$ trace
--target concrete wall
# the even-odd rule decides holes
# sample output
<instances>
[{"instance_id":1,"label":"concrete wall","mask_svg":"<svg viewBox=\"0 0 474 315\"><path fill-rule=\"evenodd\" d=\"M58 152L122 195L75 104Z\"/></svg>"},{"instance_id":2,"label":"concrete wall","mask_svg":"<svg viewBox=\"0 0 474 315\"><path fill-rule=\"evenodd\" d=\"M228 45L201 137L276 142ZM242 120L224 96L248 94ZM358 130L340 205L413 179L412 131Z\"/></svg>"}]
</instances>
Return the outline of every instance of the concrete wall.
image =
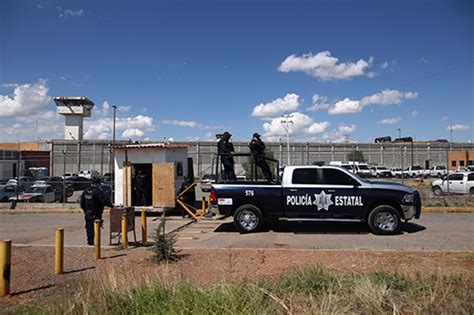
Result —
<instances>
[{"instance_id":1,"label":"concrete wall","mask_svg":"<svg viewBox=\"0 0 474 315\"><path fill-rule=\"evenodd\" d=\"M429 165L447 165L447 153L453 151L474 151L474 145L469 143L415 143L412 150L411 144L397 144L393 143L385 144L362 143L356 144L306 143L291 143L290 150L291 164L308 164L316 160L321 160L327 162L334 160L347 160L347 155L354 149L362 151L367 161L374 164L382 164L388 167L400 167L403 155L403 166L418 165L425 167L425 162L429 160ZM56 140L39 144L39 150L51 150L51 169L54 175L62 175L64 161L66 161L66 172L77 172L81 169L93 169L102 174L110 171L110 154L109 147L110 141L99 140L93 141L83 141L80 145L75 141ZM193 158L194 166L194 173L197 177L211 172L212 161L217 151L215 142L188 142L188 156ZM287 149L285 144L275 143L267 143L275 158L280 160L281 164L285 166L287 159ZM246 142L234 142L235 152L249 152ZM237 157L236 162L236 171L239 176L244 174L241 164L245 161L246 157ZM118 143L126 145L127 141L117 141ZM64 149L66 153L62 154Z\"/></svg>"}]
</instances>

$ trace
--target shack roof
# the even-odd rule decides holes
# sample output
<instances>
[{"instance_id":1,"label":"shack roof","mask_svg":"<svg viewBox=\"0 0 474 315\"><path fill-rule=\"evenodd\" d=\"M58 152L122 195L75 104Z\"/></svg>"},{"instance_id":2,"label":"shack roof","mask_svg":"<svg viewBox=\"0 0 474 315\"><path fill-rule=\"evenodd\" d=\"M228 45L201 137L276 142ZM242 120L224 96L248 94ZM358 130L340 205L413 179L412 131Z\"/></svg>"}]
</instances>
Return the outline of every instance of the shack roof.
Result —
<instances>
[{"instance_id":1,"label":"shack roof","mask_svg":"<svg viewBox=\"0 0 474 315\"><path fill-rule=\"evenodd\" d=\"M133 149L148 149L152 148L171 149L184 148L188 148L188 145L184 144L164 143L148 143L146 144L136 144L118 145L114 146L114 149L118 150Z\"/></svg>"}]
</instances>

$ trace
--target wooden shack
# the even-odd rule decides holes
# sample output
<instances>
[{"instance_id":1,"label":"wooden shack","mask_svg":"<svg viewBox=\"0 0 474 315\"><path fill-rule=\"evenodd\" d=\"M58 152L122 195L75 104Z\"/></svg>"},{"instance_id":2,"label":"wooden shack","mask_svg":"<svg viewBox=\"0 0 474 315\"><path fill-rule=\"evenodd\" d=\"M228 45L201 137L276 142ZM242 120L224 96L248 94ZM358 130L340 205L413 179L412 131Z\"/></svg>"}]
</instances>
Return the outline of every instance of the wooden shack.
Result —
<instances>
[{"instance_id":1,"label":"wooden shack","mask_svg":"<svg viewBox=\"0 0 474 315\"><path fill-rule=\"evenodd\" d=\"M157 208L175 208L175 198L185 177L188 173L188 162L187 145L177 144L152 143L150 144L134 144L114 146L115 158L115 204L127 206L143 206ZM138 200L136 180L143 182L145 178L146 204ZM143 176L139 180L137 176Z\"/></svg>"}]
</instances>

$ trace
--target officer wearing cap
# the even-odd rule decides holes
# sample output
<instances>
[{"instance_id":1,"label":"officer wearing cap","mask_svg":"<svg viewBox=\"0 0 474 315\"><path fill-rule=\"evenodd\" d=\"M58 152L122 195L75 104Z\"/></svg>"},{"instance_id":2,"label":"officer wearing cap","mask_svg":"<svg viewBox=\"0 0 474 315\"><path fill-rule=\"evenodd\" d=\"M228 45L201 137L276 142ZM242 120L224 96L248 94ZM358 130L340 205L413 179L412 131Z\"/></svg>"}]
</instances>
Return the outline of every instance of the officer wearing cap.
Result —
<instances>
[{"instance_id":1,"label":"officer wearing cap","mask_svg":"<svg viewBox=\"0 0 474 315\"><path fill-rule=\"evenodd\" d=\"M224 167L224 180L236 180L236 177L234 169L234 160L232 155L234 152L234 147L230 140L232 135L227 131L222 134L222 136L218 144L218 153L221 157L221 161Z\"/></svg>"},{"instance_id":2,"label":"officer wearing cap","mask_svg":"<svg viewBox=\"0 0 474 315\"><path fill-rule=\"evenodd\" d=\"M91 186L83 191L80 200L80 204L85 216L85 225L88 245L94 245L94 221L98 219L98 220L102 220L102 216L103 212L105 206L113 207L111 202L99 188L101 182L99 178L94 178L92 181Z\"/></svg>"},{"instance_id":3,"label":"officer wearing cap","mask_svg":"<svg viewBox=\"0 0 474 315\"><path fill-rule=\"evenodd\" d=\"M266 180L271 182L273 179L272 173L268 164L265 158L265 144L261 139L261 135L257 133L254 133L251 141L248 145L251 151L255 164L260 167Z\"/></svg>"}]
</instances>

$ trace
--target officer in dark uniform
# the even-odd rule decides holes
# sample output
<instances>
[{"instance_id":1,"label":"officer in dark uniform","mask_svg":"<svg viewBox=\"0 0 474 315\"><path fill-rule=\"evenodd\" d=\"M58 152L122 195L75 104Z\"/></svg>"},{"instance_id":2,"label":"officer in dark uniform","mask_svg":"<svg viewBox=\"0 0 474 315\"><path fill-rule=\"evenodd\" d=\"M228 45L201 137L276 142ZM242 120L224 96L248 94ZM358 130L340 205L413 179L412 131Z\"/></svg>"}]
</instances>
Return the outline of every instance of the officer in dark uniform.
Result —
<instances>
[{"instance_id":1,"label":"officer in dark uniform","mask_svg":"<svg viewBox=\"0 0 474 315\"><path fill-rule=\"evenodd\" d=\"M138 170L135 179L136 201L136 205L139 206L147 206L148 204L147 189L146 190L147 184L147 175L142 171L144 170Z\"/></svg>"},{"instance_id":2,"label":"officer in dark uniform","mask_svg":"<svg viewBox=\"0 0 474 315\"><path fill-rule=\"evenodd\" d=\"M224 167L224 180L236 180L236 177L234 169L234 160L232 155L234 152L234 147L230 140L232 135L227 131L223 133L222 137L218 143L218 153L221 157L221 161Z\"/></svg>"},{"instance_id":3,"label":"officer in dark uniform","mask_svg":"<svg viewBox=\"0 0 474 315\"><path fill-rule=\"evenodd\" d=\"M260 167L266 180L269 181L273 181L272 173L268 164L265 158L265 146L264 142L259 138L261 137L258 133L254 133L251 141L248 145L251 151L255 164Z\"/></svg>"},{"instance_id":4,"label":"officer in dark uniform","mask_svg":"<svg viewBox=\"0 0 474 315\"><path fill-rule=\"evenodd\" d=\"M113 207L111 202L99 188L101 182L99 178L94 178L92 181L91 186L85 190L83 192L80 199L80 204L85 216L85 225L87 237L87 245L94 245L94 220L102 220L102 216L104 208L104 206Z\"/></svg>"}]
</instances>

